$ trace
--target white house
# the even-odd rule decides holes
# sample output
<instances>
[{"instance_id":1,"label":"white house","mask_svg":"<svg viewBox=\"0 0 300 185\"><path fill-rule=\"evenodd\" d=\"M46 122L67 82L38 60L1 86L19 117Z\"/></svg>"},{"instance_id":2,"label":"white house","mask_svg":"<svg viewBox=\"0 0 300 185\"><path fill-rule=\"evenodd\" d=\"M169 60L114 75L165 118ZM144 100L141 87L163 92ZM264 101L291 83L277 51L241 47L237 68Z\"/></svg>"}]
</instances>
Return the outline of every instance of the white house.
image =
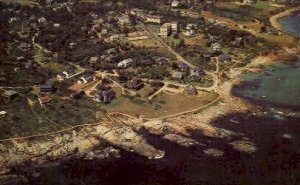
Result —
<instances>
[{"instance_id":1,"label":"white house","mask_svg":"<svg viewBox=\"0 0 300 185\"><path fill-rule=\"evenodd\" d=\"M2 118L6 116L7 114L7 112L5 111L0 111L0 118Z\"/></svg>"},{"instance_id":2,"label":"white house","mask_svg":"<svg viewBox=\"0 0 300 185\"><path fill-rule=\"evenodd\" d=\"M85 84L93 81L93 76L92 75L87 73L88 74L84 74L83 77L82 75L78 81L79 84L85 83Z\"/></svg>"},{"instance_id":3,"label":"white house","mask_svg":"<svg viewBox=\"0 0 300 185\"><path fill-rule=\"evenodd\" d=\"M66 78L69 78L75 74L75 71L70 69L71 70L63 71L63 75L64 74Z\"/></svg>"},{"instance_id":4,"label":"white house","mask_svg":"<svg viewBox=\"0 0 300 185\"><path fill-rule=\"evenodd\" d=\"M191 36L195 35L195 31L192 29L188 29L190 30L186 30L183 34L187 36Z\"/></svg>"},{"instance_id":5,"label":"white house","mask_svg":"<svg viewBox=\"0 0 300 185\"><path fill-rule=\"evenodd\" d=\"M56 28L60 27L60 24L59 23L55 23L52 25Z\"/></svg>"},{"instance_id":6,"label":"white house","mask_svg":"<svg viewBox=\"0 0 300 185\"><path fill-rule=\"evenodd\" d=\"M188 25L187 23L186 29L189 30L193 29L197 29L197 25L195 24L189 23Z\"/></svg>"},{"instance_id":7,"label":"white house","mask_svg":"<svg viewBox=\"0 0 300 185\"><path fill-rule=\"evenodd\" d=\"M122 16L118 18L118 23L123 26L126 25L132 24L131 23L131 21L129 16L125 14L122 15Z\"/></svg>"},{"instance_id":8,"label":"white house","mask_svg":"<svg viewBox=\"0 0 300 185\"><path fill-rule=\"evenodd\" d=\"M174 8L179 7L180 3L178 0L173 0L171 4L172 7Z\"/></svg>"},{"instance_id":9,"label":"white house","mask_svg":"<svg viewBox=\"0 0 300 185\"><path fill-rule=\"evenodd\" d=\"M44 17L40 17L39 19L38 17L38 22L41 23L47 23L47 19Z\"/></svg>"},{"instance_id":10,"label":"white house","mask_svg":"<svg viewBox=\"0 0 300 185\"><path fill-rule=\"evenodd\" d=\"M129 58L124 60L123 60L120 62L119 62L117 66L120 68L125 68L129 66L133 61L133 59Z\"/></svg>"},{"instance_id":11,"label":"white house","mask_svg":"<svg viewBox=\"0 0 300 185\"><path fill-rule=\"evenodd\" d=\"M211 45L211 49L214 51L220 51L221 49L221 45L218 43L212 43Z\"/></svg>"},{"instance_id":12,"label":"white house","mask_svg":"<svg viewBox=\"0 0 300 185\"><path fill-rule=\"evenodd\" d=\"M250 4L255 4L255 1L253 0L243 0L243 4L252 5Z\"/></svg>"}]
</instances>

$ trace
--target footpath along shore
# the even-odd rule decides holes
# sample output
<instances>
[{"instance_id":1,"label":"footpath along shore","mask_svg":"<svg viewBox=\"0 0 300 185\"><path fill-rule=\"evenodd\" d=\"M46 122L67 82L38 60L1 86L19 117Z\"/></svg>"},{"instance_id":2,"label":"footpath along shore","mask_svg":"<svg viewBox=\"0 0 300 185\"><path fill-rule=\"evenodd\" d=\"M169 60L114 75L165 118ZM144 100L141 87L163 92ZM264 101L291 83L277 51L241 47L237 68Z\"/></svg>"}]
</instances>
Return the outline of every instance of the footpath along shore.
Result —
<instances>
[{"instance_id":1,"label":"footpath along shore","mask_svg":"<svg viewBox=\"0 0 300 185\"><path fill-rule=\"evenodd\" d=\"M281 23L279 22L280 18L288 16L292 14L297 11L300 11L300 6L296 7L295 7L284 11L278 14L274 15L270 17L270 21L272 26L281 31L284 31L284 29Z\"/></svg>"}]
</instances>

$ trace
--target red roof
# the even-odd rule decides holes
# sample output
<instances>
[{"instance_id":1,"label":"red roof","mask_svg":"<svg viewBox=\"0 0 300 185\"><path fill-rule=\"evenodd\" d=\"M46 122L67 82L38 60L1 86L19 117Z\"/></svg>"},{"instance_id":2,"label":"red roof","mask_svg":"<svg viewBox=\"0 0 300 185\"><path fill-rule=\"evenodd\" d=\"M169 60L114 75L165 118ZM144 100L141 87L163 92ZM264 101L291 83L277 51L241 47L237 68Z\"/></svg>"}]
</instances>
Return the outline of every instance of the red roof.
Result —
<instances>
[{"instance_id":1,"label":"red roof","mask_svg":"<svg viewBox=\"0 0 300 185\"><path fill-rule=\"evenodd\" d=\"M42 103L47 103L51 101L53 99L47 95L43 96L42 96L38 98L39 102Z\"/></svg>"}]
</instances>

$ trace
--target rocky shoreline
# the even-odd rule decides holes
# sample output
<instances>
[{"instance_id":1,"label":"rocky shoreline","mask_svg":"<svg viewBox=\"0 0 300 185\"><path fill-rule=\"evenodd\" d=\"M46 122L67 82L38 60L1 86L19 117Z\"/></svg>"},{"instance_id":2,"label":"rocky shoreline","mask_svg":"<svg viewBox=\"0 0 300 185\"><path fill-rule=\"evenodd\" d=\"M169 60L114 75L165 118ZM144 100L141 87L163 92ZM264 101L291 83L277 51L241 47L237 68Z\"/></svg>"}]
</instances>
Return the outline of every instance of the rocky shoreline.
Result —
<instances>
[{"instance_id":1,"label":"rocky shoreline","mask_svg":"<svg viewBox=\"0 0 300 185\"><path fill-rule=\"evenodd\" d=\"M37 166L53 164L71 158L82 158L85 160L116 158L120 157L120 148L130 152L134 152L149 159L158 159L163 157L165 152L154 147L143 136L142 132L145 131L152 134L160 136L165 139L178 144L179 146L186 147L201 145L198 141L191 138L189 134L188 130L200 130L205 136L215 138L222 138L231 137L233 133L230 133L223 129L220 129L210 124L212 120L229 113L236 112L245 112L257 108L245 100L230 95L230 91L233 84L238 82L238 77L242 71L253 69L262 64L275 61L281 59L288 61L292 61L292 55L268 54L269 55L257 57L249 65L243 68L235 70L231 70L232 76L232 81L222 85L220 92L224 102L208 108L196 114L187 115L183 118L181 117L164 120L149 121L144 123L139 122L140 120L125 118L127 117L118 117L118 122L123 123L110 122L84 128L78 131L74 131L50 137L41 141L36 140L26 141L10 141L8 145L0 144L0 175L8 175L12 173L13 168L25 165ZM276 15L270 18L272 25L278 29L283 29L277 25L280 18L300 9L299 6ZM219 152L212 148L205 152L209 154L221 155ZM39 177L39 172L33 172L32 177ZM23 177L19 177L25 181ZM4 176L5 178L10 176Z\"/></svg>"}]
</instances>

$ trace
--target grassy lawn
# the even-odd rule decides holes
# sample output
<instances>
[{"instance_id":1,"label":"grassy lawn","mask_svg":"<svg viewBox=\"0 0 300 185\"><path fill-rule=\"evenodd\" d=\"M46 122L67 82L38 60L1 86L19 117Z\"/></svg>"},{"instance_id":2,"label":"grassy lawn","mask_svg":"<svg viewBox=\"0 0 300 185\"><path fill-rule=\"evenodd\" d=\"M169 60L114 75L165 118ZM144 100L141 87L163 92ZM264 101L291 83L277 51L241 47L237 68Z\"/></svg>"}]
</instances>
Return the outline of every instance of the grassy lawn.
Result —
<instances>
[{"instance_id":1,"label":"grassy lawn","mask_svg":"<svg viewBox=\"0 0 300 185\"><path fill-rule=\"evenodd\" d=\"M141 95L142 98L147 98L152 92L153 94L154 88L152 87L150 86L152 85L146 84L143 88L137 91L137 93Z\"/></svg>"},{"instance_id":2,"label":"grassy lawn","mask_svg":"<svg viewBox=\"0 0 300 185\"><path fill-rule=\"evenodd\" d=\"M187 45L196 46L194 45L199 46L205 48L207 48L206 45L207 40L204 38L204 34L198 34L192 37L184 37L185 44Z\"/></svg>"},{"instance_id":3,"label":"grassy lawn","mask_svg":"<svg viewBox=\"0 0 300 185\"><path fill-rule=\"evenodd\" d=\"M261 33L257 35L258 37L266 39L269 43L275 44L281 46L285 45L283 46L295 47L295 43L296 45L294 38L291 36L283 34L284 35L274 35L265 33Z\"/></svg>"},{"instance_id":4,"label":"grassy lawn","mask_svg":"<svg viewBox=\"0 0 300 185\"><path fill-rule=\"evenodd\" d=\"M52 103L45 107L41 107L37 100L35 95L30 94L26 94L35 102L34 106L34 110L36 114L33 113L27 101L26 96L21 95L12 100L8 102L0 102L0 111L6 111L7 115L3 118L0 119L0 139L3 139L13 137L26 136L51 132L59 130L72 126L83 124L92 123L106 119L106 115L103 109L100 108L100 105L89 98L83 97L77 100L75 99L70 99L62 100L54 95L51 95L52 99ZM96 119L96 112L98 117Z\"/></svg>"},{"instance_id":5,"label":"grassy lawn","mask_svg":"<svg viewBox=\"0 0 300 185\"><path fill-rule=\"evenodd\" d=\"M157 41L153 39L150 38L148 39L133 41L131 41L129 42L138 47L146 47L144 48L151 50L149 51L153 51L158 52L163 54L167 57L171 58L173 57L172 53L169 52L166 48L162 46L162 44Z\"/></svg>"},{"instance_id":6,"label":"grassy lawn","mask_svg":"<svg viewBox=\"0 0 300 185\"><path fill-rule=\"evenodd\" d=\"M37 4L37 0L0 0L0 2L3 2L9 4L11 3L25 5L36 5Z\"/></svg>"},{"instance_id":7,"label":"grassy lawn","mask_svg":"<svg viewBox=\"0 0 300 185\"><path fill-rule=\"evenodd\" d=\"M55 73L62 73L60 72L64 71L68 69L68 66L64 64L60 63L52 62L46 62L48 63L44 63L43 67Z\"/></svg>"},{"instance_id":8,"label":"grassy lawn","mask_svg":"<svg viewBox=\"0 0 300 185\"><path fill-rule=\"evenodd\" d=\"M49 122L44 120L40 120L32 113L30 108L27 103L27 100L23 97L16 97L16 98L6 103L0 103L0 108L1 112L3 110L7 112L7 116L1 119L0 120L0 138L3 139L11 137L25 136L33 134L49 132L49 131L53 131L56 127L51 127L49 126Z\"/></svg>"},{"instance_id":9,"label":"grassy lawn","mask_svg":"<svg viewBox=\"0 0 300 185\"><path fill-rule=\"evenodd\" d=\"M217 96L217 94L212 92L206 92L202 91L196 96L191 96L184 94L178 93L180 94L171 94L161 93L150 102L137 98L129 98L122 96L117 97L112 103L104 106L107 112L120 112L135 116L139 116L142 115L143 117L152 118L158 117L165 116L178 113L185 111L192 110L202 106L214 100Z\"/></svg>"},{"instance_id":10,"label":"grassy lawn","mask_svg":"<svg viewBox=\"0 0 300 185\"><path fill-rule=\"evenodd\" d=\"M83 96L83 97L77 100L77 99L70 98L70 99L63 100L57 97L53 97L51 104L51 105L46 106L46 108L42 108L38 104L34 107L39 115L45 118L47 118L58 124L62 127L72 126L77 125L90 123L94 123L99 120L96 119L95 113L101 111L99 103L95 102L90 98ZM103 111L103 118L101 119L104 119L105 115Z\"/></svg>"},{"instance_id":11,"label":"grassy lawn","mask_svg":"<svg viewBox=\"0 0 300 185\"><path fill-rule=\"evenodd\" d=\"M270 2L264 1L257 1L257 3L250 5L244 6L246 5L239 5L235 3L231 2L221 2L217 3L217 9L214 10L214 13L220 16L230 18L241 23L244 22L252 22L254 17L258 19L268 17L271 12L278 9L278 7L276 7L272 6Z\"/></svg>"}]
</instances>

